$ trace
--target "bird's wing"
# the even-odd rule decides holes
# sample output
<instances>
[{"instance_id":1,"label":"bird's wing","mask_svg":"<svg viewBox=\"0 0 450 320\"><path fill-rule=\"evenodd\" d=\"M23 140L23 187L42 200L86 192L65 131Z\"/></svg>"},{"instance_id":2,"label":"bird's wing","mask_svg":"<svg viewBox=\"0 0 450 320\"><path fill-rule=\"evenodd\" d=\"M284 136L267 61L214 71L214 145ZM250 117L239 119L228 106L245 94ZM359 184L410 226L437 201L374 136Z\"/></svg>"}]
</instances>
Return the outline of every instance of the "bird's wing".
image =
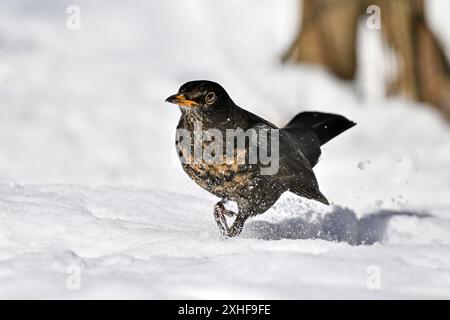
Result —
<instances>
[{"instance_id":1,"label":"bird's wing","mask_svg":"<svg viewBox=\"0 0 450 320\"><path fill-rule=\"evenodd\" d=\"M325 204L329 204L324 195L320 192L318 184L310 163L300 150L287 134L282 130L278 130L278 145L279 167L278 171L272 175L266 175L262 177L266 182L281 187L301 196L321 202ZM265 143L267 150L272 150L272 145L275 141L259 134L258 145L260 149ZM252 128L259 130L261 129L268 130L274 129L275 127L265 121L256 123ZM271 154L271 158L275 155Z\"/></svg>"},{"instance_id":2,"label":"bird's wing","mask_svg":"<svg viewBox=\"0 0 450 320\"><path fill-rule=\"evenodd\" d=\"M263 175L259 177L266 183L276 188L283 190L288 190L300 196L310 199L316 200L325 204L329 204L325 196L320 192L318 184L310 163L288 134L268 121L252 113L238 107L235 109L239 115L246 119L247 123L246 129L252 128L258 130L262 129L270 131L272 129L278 129L279 139L278 143L279 165L278 171L272 175ZM265 144L266 150L272 150L271 139L263 140L258 134L258 151L261 147L261 144Z\"/></svg>"},{"instance_id":3,"label":"bird's wing","mask_svg":"<svg viewBox=\"0 0 450 320\"><path fill-rule=\"evenodd\" d=\"M313 171L310 163L303 154L290 139L290 137L286 135L280 129L280 168L279 179L286 181L290 191L306 198L316 200L325 204L329 204L324 195L320 192L317 180Z\"/></svg>"}]
</instances>

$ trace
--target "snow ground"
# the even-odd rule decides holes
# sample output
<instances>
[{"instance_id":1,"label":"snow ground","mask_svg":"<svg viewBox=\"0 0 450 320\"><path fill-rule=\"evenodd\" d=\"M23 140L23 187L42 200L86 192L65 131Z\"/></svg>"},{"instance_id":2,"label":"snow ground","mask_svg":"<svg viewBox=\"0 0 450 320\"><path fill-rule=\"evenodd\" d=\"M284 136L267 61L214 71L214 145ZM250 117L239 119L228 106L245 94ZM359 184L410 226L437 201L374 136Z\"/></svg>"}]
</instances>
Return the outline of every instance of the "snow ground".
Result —
<instances>
[{"instance_id":1,"label":"snow ground","mask_svg":"<svg viewBox=\"0 0 450 320\"><path fill-rule=\"evenodd\" d=\"M279 66L278 58L294 36L297 10L295 0L283 1L135 1L125 7L121 1L76 1L82 11L82 29L76 31L65 28L67 1L29 1L0 2L0 298L450 298L450 129L432 109L400 99L384 100L377 97L378 88L372 82L382 63L368 53L362 58L363 72L356 87L334 80L327 73L310 66ZM185 81L204 78L221 82L237 103L281 125L303 109L342 113L359 124L326 145L320 163L315 169L322 191L334 204L329 208L287 194L269 212L248 222L241 238L223 240L212 218L212 205L218 200L193 184L181 170L173 147L178 110L162 102ZM443 41L450 46L449 2L434 0L430 12L434 27ZM81 290L68 290L67 284L72 266L81 267ZM367 285L373 265L381 274L380 290L370 290ZM378 35L363 30L360 37L368 49Z\"/></svg>"},{"instance_id":2,"label":"snow ground","mask_svg":"<svg viewBox=\"0 0 450 320\"><path fill-rule=\"evenodd\" d=\"M384 225L384 217L376 217L359 224L351 212L337 208L322 221L311 220L283 212L283 219L273 222L260 220L250 222L241 238L224 240L218 233L211 217L209 201L180 194L131 188L91 188L61 185L45 186L23 186L10 184L1 186L0 213L0 229L2 238L0 250L0 291L3 297L104 298L388 298L448 298L450 254L450 221L437 218L393 217L391 223ZM347 243L313 239L318 228L331 237L346 237L351 241L353 234L369 229L373 239L386 240L371 246L352 246ZM366 269L373 265L380 267L382 285L380 290L368 290L366 283L369 276ZM67 290L66 283L70 266L79 266L81 270L81 290ZM283 199L281 206L288 207L289 199ZM333 213L344 217L346 221L333 217Z\"/></svg>"}]
</instances>

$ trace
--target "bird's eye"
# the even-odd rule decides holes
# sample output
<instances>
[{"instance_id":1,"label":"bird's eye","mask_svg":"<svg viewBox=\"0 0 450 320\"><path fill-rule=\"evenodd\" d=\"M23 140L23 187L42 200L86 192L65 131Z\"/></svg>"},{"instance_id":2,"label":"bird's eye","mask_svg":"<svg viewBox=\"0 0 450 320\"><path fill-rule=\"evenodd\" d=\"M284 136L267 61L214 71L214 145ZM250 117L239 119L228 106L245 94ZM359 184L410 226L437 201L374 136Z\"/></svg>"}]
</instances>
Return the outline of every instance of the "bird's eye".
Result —
<instances>
[{"instance_id":1,"label":"bird's eye","mask_svg":"<svg viewBox=\"0 0 450 320\"><path fill-rule=\"evenodd\" d=\"M205 102L209 105L213 103L214 103L215 99L216 101L216 96L214 92L211 92L207 94L205 98Z\"/></svg>"}]
</instances>

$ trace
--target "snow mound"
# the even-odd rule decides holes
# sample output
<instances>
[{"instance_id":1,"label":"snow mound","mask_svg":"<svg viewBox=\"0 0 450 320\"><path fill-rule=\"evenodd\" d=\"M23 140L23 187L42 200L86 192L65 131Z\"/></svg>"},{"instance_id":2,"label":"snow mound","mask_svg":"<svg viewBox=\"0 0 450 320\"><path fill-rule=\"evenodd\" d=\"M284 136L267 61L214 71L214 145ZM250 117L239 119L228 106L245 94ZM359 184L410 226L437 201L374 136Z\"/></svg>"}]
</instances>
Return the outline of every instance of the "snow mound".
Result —
<instances>
[{"instance_id":1,"label":"snow mound","mask_svg":"<svg viewBox=\"0 0 450 320\"><path fill-rule=\"evenodd\" d=\"M404 298L427 297L447 298L450 281L450 223L424 214L381 211L358 219L351 210L335 206L327 214L315 216L310 212L299 212L291 204L293 195L282 198L275 209L260 217L249 221L241 238L225 239L219 234L212 217L212 206L215 202L173 193L133 188L91 188L69 185L19 185L11 183L0 185L0 297L5 298L311 298L345 298L400 297ZM381 269L381 289L369 290L367 286L368 268L374 265ZM74 267L80 269L80 289L74 289L67 285ZM364 241L376 244L356 246Z\"/></svg>"}]
</instances>

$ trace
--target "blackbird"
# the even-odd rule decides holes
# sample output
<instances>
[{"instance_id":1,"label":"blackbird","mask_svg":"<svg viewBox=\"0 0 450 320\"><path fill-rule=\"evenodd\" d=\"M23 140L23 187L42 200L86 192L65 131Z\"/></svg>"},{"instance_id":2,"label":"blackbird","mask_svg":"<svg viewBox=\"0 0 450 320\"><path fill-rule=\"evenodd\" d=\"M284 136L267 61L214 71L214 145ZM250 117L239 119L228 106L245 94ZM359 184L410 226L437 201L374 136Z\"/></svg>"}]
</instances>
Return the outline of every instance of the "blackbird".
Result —
<instances>
[{"instance_id":1,"label":"blackbird","mask_svg":"<svg viewBox=\"0 0 450 320\"><path fill-rule=\"evenodd\" d=\"M297 195L329 205L328 199L320 192L317 181L312 169L318 161L321 151L320 146L357 124L340 115L316 112L303 112L298 114L284 127L280 128L260 117L237 106L221 85L212 81L201 80L188 82L181 86L178 93L167 98L166 102L178 104L181 114L177 128L176 147L184 170L198 185L221 199L214 207L214 218L221 232L226 236L232 237L240 234L247 218L266 212L284 192L289 191ZM219 161L212 161L201 156L210 146L214 139L205 139L204 135L196 132L200 127L203 132L211 131L215 132L215 139L219 136L226 137L228 132L236 132L240 129L245 132L256 132L256 139L252 140L251 135L245 136L245 145L230 147L236 158ZM252 147L261 147L263 143L270 145L267 149L277 156L278 169L268 174L263 174L262 169L268 166L260 161L249 162L249 155ZM230 200L237 204L238 212L227 210L224 205ZM225 153L230 142L223 143L223 149L215 148L211 154L221 150ZM235 217L232 226L228 225L226 217ZM238 153L244 156L244 161L236 161ZM270 138L266 138L270 130L271 134ZM261 139L263 131L266 139ZM189 140L189 134L195 138Z\"/></svg>"}]
</instances>

